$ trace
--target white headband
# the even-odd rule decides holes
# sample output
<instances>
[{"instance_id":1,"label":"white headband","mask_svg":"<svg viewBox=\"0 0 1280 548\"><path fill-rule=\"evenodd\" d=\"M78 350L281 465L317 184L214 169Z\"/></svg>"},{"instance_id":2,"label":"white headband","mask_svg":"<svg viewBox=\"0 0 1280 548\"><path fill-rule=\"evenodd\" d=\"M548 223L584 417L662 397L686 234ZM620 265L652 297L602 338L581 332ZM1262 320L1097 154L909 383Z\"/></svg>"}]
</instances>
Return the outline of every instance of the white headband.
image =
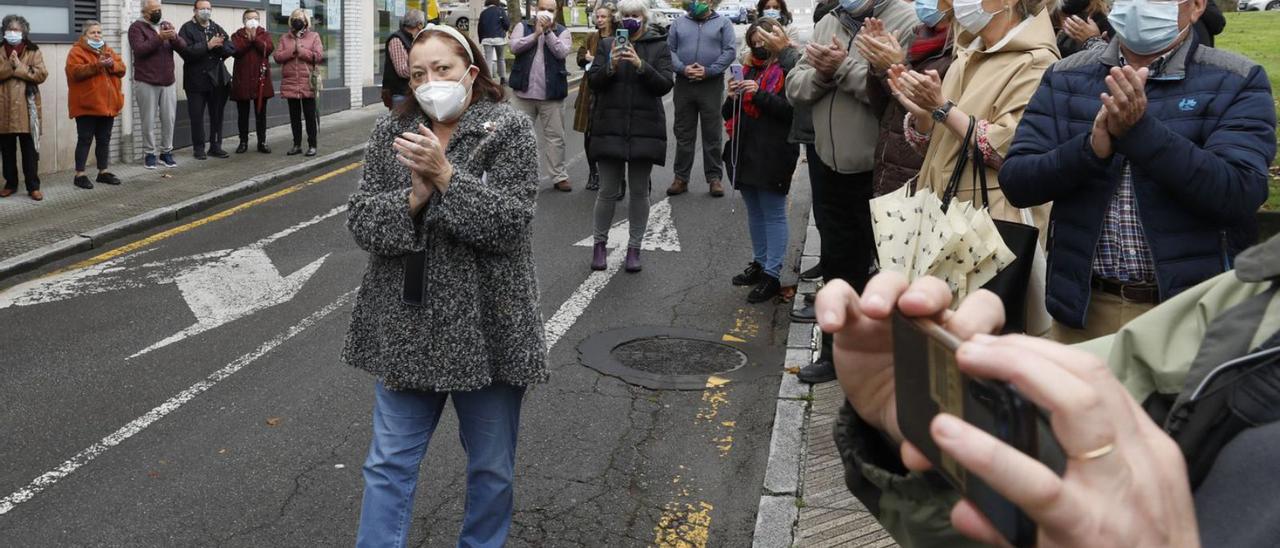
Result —
<instances>
[{"instance_id":1,"label":"white headband","mask_svg":"<svg viewBox=\"0 0 1280 548\"><path fill-rule=\"evenodd\" d=\"M414 41L416 41L417 36L424 32L431 31L439 31L449 35L460 43L464 48L468 56L470 64L474 65L474 57L467 39L457 30L454 27L446 25L428 24L422 30L415 34Z\"/></svg>"}]
</instances>

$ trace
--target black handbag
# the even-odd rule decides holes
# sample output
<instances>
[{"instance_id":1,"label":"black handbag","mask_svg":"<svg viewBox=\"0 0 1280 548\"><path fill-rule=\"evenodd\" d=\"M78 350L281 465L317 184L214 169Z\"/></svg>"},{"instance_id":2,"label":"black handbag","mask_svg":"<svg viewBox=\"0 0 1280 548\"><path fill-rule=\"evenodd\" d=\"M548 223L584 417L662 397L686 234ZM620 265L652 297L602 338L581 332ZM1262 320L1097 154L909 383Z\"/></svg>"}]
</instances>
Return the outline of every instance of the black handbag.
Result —
<instances>
[{"instance_id":1,"label":"black handbag","mask_svg":"<svg viewBox=\"0 0 1280 548\"><path fill-rule=\"evenodd\" d=\"M996 229L1006 245L1017 258L982 287L1000 296L1005 308L1004 333L1021 333L1026 331L1027 313L1027 294L1039 232L1038 227L1016 222L993 219ZM982 153L974 142L975 118L970 115L968 129L957 158L956 166L943 196L943 206L944 212L958 192L960 183L966 164L971 161L974 174L974 200L981 199L981 208L989 208L989 199L985 168Z\"/></svg>"}]
</instances>

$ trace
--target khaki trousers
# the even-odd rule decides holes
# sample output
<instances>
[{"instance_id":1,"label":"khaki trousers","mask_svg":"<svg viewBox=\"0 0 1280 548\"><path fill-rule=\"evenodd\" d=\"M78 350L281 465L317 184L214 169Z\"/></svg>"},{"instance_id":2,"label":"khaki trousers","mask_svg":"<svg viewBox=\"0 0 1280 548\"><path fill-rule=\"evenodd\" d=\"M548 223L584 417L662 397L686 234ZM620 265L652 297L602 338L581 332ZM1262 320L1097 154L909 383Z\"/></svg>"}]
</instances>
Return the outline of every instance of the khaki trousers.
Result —
<instances>
[{"instance_id":1,"label":"khaki trousers","mask_svg":"<svg viewBox=\"0 0 1280 548\"><path fill-rule=\"evenodd\" d=\"M1115 295L1094 289L1086 314L1085 329L1075 329L1054 321L1050 334L1051 339L1064 344L1074 344L1113 334L1130 321L1140 315L1153 308L1155 304L1126 301Z\"/></svg>"}]
</instances>

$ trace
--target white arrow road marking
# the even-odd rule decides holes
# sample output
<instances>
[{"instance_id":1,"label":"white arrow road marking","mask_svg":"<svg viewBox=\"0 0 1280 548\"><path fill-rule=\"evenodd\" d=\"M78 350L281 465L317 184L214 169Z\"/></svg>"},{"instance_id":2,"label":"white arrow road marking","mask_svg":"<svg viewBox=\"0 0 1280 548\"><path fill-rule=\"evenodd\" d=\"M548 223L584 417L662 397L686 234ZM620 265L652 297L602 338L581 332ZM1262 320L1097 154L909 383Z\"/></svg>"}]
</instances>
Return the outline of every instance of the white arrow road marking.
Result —
<instances>
[{"instance_id":1,"label":"white arrow road marking","mask_svg":"<svg viewBox=\"0 0 1280 548\"><path fill-rule=\"evenodd\" d=\"M123 289L175 283L196 319L194 324L126 358L131 359L292 299L329 256L325 255L286 277L279 272L265 251L265 246L344 212L348 207L344 204L240 248L214 251L129 267L122 266L147 251L115 259L90 267L24 283L0 293L0 309L16 306L28 306Z\"/></svg>"},{"instance_id":2,"label":"white arrow road marking","mask_svg":"<svg viewBox=\"0 0 1280 548\"><path fill-rule=\"evenodd\" d=\"M597 295L620 269L627 249L626 243L629 238L629 221L624 220L611 227L608 238L608 247L612 248L607 258L607 270L592 272L559 308L553 316L544 323L548 351L565 335ZM649 220L641 250L681 251L676 229L672 220L670 203L667 197L652 206ZM575 246L591 247L595 244L592 236L576 242Z\"/></svg>"},{"instance_id":3,"label":"white arrow road marking","mask_svg":"<svg viewBox=\"0 0 1280 548\"><path fill-rule=\"evenodd\" d=\"M67 477L111 448L138 434L151 425L343 307L357 292L358 288L346 293L256 349L238 358L47 472L34 479L26 486L0 500L0 516L5 514ZM225 303L218 300L233 286L240 290L250 289L244 285L225 280L210 280L201 277L224 275L235 268L264 269L260 256L262 246L344 211L345 205L259 241L244 248L214 252L141 266L157 266L181 262L185 266L199 260L217 259L211 264L223 266L203 270L199 267L187 270L185 275L150 273L154 278L177 282L199 319L203 309L209 318L221 310L244 309L239 302ZM593 272L544 324L548 349L552 349L622 266L629 223L623 220L612 227L610 240L619 242L609 254L606 270ZM82 294L81 290L90 286L96 293L112 290L106 285L86 285L86 279L118 273L125 270L116 259L85 270L43 280L46 284L24 284L0 294L0 309L10 306L22 306L67 299ZM665 199L653 206L642 249L651 250L680 251L676 229L672 222L669 202ZM285 290L301 286L323 262L323 257L278 282ZM193 298L188 295L187 287L198 287L211 293ZM199 322L174 337L203 325ZM86 278L76 276L86 271L95 272ZM256 282L269 273L250 278ZM577 245L592 245L589 239Z\"/></svg>"},{"instance_id":4,"label":"white arrow road marking","mask_svg":"<svg viewBox=\"0 0 1280 548\"><path fill-rule=\"evenodd\" d=\"M274 338L265 342L256 349L240 357L156 407L89 447L81 451L54 469L43 474L33 480L26 486L0 500L0 515L7 513L17 505L29 500L61 479L68 476L106 451L135 435L196 397L250 364L344 306L355 295L356 289L342 295L336 300L317 311Z\"/></svg>"}]
</instances>

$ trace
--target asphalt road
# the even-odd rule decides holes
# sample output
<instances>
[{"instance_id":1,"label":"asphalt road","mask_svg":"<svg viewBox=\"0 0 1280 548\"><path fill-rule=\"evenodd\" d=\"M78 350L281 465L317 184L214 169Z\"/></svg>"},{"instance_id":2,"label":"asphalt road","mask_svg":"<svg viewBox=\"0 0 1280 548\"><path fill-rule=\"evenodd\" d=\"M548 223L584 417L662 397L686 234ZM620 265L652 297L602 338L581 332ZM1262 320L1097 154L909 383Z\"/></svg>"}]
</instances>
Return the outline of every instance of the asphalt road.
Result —
<instances>
[{"instance_id":1,"label":"asphalt road","mask_svg":"<svg viewBox=\"0 0 1280 548\"><path fill-rule=\"evenodd\" d=\"M350 293L357 287L367 258L346 233L344 206L360 175L359 166L266 199L260 196L195 223L161 228L112 254L111 260L80 256L0 286L41 279L0 293L0 323L3 327L0 440L0 546L349 546L354 540L362 488L360 468L369 444L373 378L338 361L350 313ZM744 208L736 197L712 199L698 174L689 193L669 200L680 251L646 251L642 274L615 274L550 350L551 382L529 391L523 410L512 546L633 546L685 542L716 546L749 546L766 461L786 332L785 305L746 305L744 288L731 287L728 279L750 260ZM581 365L577 345L593 334L633 325L684 328L741 338L753 362L773 364L766 373L703 391L655 391L634 386ZM572 245L590 234L593 193L581 189L587 177L579 133L568 133L574 193L558 193L544 181L533 229L544 318L550 319L587 279L590 248ZM443 419L424 464L416 504L411 546L451 546L461 523L465 461L451 409ZM652 202L660 202L671 179L670 167L654 169Z\"/></svg>"}]
</instances>

